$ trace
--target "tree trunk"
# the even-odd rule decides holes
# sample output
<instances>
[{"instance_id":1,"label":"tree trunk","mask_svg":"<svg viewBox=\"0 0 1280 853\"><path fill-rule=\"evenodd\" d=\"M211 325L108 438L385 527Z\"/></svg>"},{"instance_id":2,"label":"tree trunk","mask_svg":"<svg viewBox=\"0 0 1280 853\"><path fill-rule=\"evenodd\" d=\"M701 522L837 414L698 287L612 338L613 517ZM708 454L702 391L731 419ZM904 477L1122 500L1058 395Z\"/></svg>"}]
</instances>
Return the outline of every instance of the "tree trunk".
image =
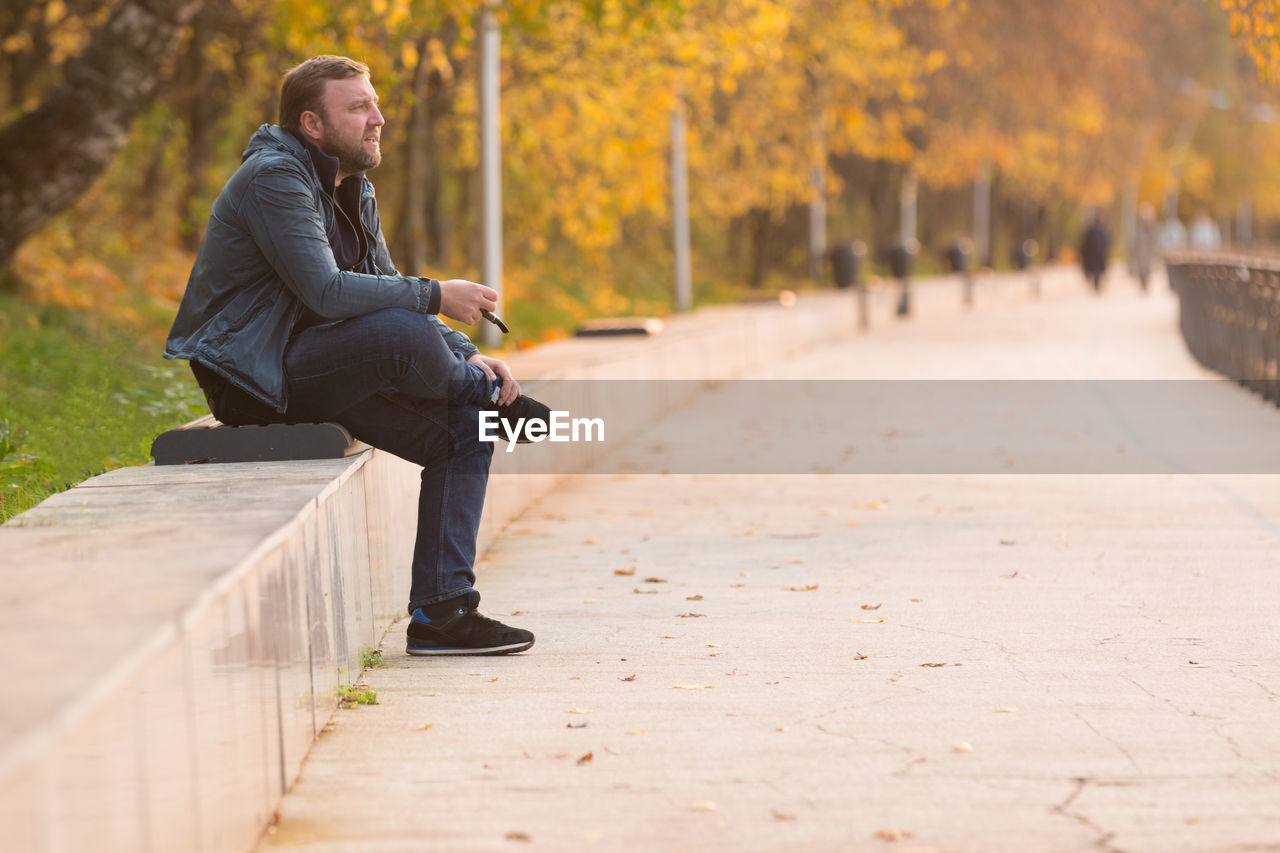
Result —
<instances>
[{"instance_id":1,"label":"tree trunk","mask_svg":"<svg viewBox=\"0 0 1280 853\"><path fill-rule=\"evenodd\" d=\"M129 125L155 95L161 67L175 49L180 31L198 10L204 0L119 0L104 26L94 33L86 50L68 63L64 81L36 108L0 129L0 266L7 265L22 242L86 191L126 141Z\"/></svg>"},{"instance_id":2,"label":"tree trunk","mask_svg":"<svg viewBox=\"0 0 1280 853\"><path fill-rule=\"evenodd\" d=\"M406 160L405 164L406 174L401 215L405 237L401 251L402 270L408 274L421 274L428 265L428 232L426 195L430 166L428 162L427 139L431 124L429 93L430 67L428 53L429 32L419 38L417 45L418 60L412 77L412 102L405 148Z\"/></svg>"}]
</instances>

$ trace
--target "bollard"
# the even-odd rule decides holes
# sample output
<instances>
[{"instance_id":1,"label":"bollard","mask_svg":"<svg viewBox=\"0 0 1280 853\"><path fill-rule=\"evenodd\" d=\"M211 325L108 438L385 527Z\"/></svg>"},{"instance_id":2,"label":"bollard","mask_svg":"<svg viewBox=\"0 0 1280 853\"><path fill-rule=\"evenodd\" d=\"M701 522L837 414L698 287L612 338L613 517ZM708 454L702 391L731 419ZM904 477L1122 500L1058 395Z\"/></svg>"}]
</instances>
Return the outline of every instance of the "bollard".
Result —
<instances>
[{"instance_id":1,"label":"bollard","mask_svg":"<svg viewBox=\"0 0 1280 853\"><path fill-rule=\"evenodd\" d=\"M961 274L963 285L963 302L966 307L971 307L973 300L973 280L970 265L970 261L973 251L973 242L965 237L960 237L948 248L947 257L952 272Z\"/></svg>"},{"instance_id":2,"label":"bollard","mask_svg":"<svg viewBox=\"0 0 1280 853\"><path fill-rule=\"evenodd\" d=\"M909 279L919 247L918 241L914 238L909 238L895 244L890 252L890 264L892 273L900 282L900 296L896 313L899 318L905 318L910 316L911 307Z\"/></svg>"}]
</instances>

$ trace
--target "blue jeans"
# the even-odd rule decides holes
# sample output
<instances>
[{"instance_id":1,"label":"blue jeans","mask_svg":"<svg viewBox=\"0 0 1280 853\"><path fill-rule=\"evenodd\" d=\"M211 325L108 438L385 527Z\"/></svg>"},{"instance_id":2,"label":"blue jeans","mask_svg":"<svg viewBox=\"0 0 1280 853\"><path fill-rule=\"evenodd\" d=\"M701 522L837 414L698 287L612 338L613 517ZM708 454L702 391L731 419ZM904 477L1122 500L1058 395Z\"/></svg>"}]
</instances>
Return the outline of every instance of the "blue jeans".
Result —
<instances>
[{"instance_id":1,"label":"blue jeans","mask_svg":"<svg viewBox=\"0 0 1280 853\"><path fill-rule=\"evenodd\" d=\"M295 334L285 353L288 408L280 414L196 364L194 370L211 403L214 415L226 425L337 422L359 440L423 467L418 504L418 521L413 558L409 610L468 593L473 587L476 542L494 444L477 440L478 405L487 399L492 385L484 371L452 352L426 316L402 309L386 309L340 322L305 329Z\"/></svg>"}]
</instances>

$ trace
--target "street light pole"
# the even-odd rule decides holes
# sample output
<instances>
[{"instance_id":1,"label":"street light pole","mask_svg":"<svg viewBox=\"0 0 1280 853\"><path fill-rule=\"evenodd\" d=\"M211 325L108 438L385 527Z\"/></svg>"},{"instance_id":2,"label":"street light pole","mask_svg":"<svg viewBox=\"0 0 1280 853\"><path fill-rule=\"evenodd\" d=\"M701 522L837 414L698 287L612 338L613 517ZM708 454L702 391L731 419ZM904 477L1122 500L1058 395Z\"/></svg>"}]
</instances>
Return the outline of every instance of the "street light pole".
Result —
<instances>
[{"instance_id":1,"label":"street light pole","mask_svg":"<svg viewBox=\"0 0 1280 853\"><path fill-rule=\"evenodd\" d=\"M683 93L677 92L671 116L671 171L674 251L676 289L676 309L681 312L690 310L692 306L691 263L691 245L689 215L685 117Z\"/></svg>"},{"instance_id":2,"label":"street light pole","mask_svg":"<svg viewBox=\"0 0 1280 853\"><path fill-rule=\"evenodd\" d=\"M482 186L483 258L483 282L498 292L497 314L503 314L503 267L499 92L500 58L500 28L491 3L487 3L481 14L480 63L480 145ZM485 322L482 333L484 343L490 347L497 346L502 338L496 326Z\"/></svg>"}]
</instances>

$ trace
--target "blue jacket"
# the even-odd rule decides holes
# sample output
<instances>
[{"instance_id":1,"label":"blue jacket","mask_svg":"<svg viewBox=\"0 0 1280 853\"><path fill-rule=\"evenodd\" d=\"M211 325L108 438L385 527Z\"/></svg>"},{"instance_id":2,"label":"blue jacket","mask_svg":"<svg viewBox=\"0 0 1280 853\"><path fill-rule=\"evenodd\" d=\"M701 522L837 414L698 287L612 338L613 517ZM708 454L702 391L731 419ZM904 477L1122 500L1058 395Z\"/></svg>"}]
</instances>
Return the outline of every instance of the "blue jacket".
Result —
<instances>
[{"instance_id":1,"label":"blue jacket","mask_svg":"<svg viewBox=\"0 0 1280 853\"><path fill-rule=\"evenodd\" d=\"M399 274L391 260L381 229L372 182L361 175L360 216L366 250L355 271L339 270L329 240L339 213L332 193L338 161L304 145L293 134L275 125L263 125L252 137L238 169L214 201L207 229L167 342L165 358L195 361L282 413L288 406L283 357L291 334L305 306L325 322L339 321L385 308L401 308L436 315L442 298L438 280ZM466 358L477 351L468 338L431 316L452 351Z\"/></svg>"}]
</instances>

